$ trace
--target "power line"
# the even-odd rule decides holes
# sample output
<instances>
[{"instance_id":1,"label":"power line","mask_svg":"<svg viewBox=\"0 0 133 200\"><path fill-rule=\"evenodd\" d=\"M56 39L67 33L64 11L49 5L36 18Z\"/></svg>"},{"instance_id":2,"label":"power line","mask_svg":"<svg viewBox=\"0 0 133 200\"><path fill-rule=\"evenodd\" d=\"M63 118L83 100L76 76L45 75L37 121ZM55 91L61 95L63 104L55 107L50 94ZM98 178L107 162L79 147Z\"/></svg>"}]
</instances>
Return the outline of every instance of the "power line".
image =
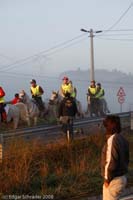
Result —
<instances>
[{"instance_id":1,"label":"power line","mask_svg":"<svg viewBox=\"0 0 133 200\"><path fill-rule=\"evenodd\" d=\"M80 34L80 35L75 37L71 39L61 43L50 48L42 51L38 53L31 56L29 56L25 58L18 60L11 64L7 65L4 66L0 68L0 69L4 67L5 68L7 69L5 70L11 69L9 68L15 65L17 65L33 58L37 56L41 56L40 55L48 52L61 47L67 44L72 42L73 41L78 39L86 35L84 34ZM3 71L5 71L4 69Z\"/></svg>"},{"instance_id":2,"label":"power line","mask_svg":"<svg viewBox=\"0 0 133 200\"><path fill-rule=\"evenodd\" d=\"M121 38L105 38L108 36L100 38L98 36L98 39L106 40L110 40L121 41L132 42L133 40L133 38L126 39L124 38L119 39Z\"/></svg>"},{"instance_id":3,"label":"power line","mask_svg":"<svg viewBox=\"0 0 133 200\"><path fill-rule=\"evenodd\" d=\"M130 4L130 5L119 18L113 25L108 28L106 32L109 31L115 27L124 17L126 15L133 5L133 3Z\"/></svg>"},{"instance_id":4,"label":"power line","mask_svg":"<svg viewBox=\"0 0 133 200\"><path fill-rule=\"evenodd\" d=\"M133 29L120 29L114 30L110 30L106 29L108 30L101 30L104 32L108 32L106 31L113 32L132 32L133 30Z\"/></svg>"}]
</instances>

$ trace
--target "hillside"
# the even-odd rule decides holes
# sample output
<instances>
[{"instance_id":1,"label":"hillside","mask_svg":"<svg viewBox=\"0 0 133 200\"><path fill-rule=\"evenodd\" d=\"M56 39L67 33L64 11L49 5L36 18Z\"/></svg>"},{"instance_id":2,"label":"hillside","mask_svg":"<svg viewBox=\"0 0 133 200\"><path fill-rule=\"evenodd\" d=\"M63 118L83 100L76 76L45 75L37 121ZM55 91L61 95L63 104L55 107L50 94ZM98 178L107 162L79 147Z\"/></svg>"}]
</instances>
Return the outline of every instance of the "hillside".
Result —
<instances>
[{"instance_id":1,"label":"hillside","mask_svg":"<svg viewBox=\"0 0 133 200\"><path fill-rule=\"evenodd\" d=\"M129 73L130 74L127 74L117 70L113 70L111 71L103 69L97 69L99 70L95 70L95 80L98 82L104 82L125 83L126 84L131 83L129 84L133 83L133 75ZM72 71L66 71L60 74L60 78L62 78L65 74L65 76L67 75L70 79L75 80L89 80L90 82L90 70L83 71L79 69L78 70Z\"/></svg>"}]
</instances>

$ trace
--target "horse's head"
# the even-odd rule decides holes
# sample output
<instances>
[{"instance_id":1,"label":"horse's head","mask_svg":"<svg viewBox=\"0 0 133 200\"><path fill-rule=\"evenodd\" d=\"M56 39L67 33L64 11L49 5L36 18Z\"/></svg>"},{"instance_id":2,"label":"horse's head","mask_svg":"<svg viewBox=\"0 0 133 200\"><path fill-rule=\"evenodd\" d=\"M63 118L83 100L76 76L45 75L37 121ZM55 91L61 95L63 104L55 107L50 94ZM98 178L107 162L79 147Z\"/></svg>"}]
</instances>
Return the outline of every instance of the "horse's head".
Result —
<instances>
[{"instance_id":1,"label":"horse's head","mask_svg":"<svg viewBox=\"0 0 133 200\"><path fill-rule=\"evenodd\" d=\"M55 101L58 97L58 92L54 91L53 90L50 98L51 101Z\"/></svg>"},{"instance_id":2,"label":"horse's head","mask_svg":"<svg viewBox=\"0 0 133 200\"><path fill-rule=\"evenodd\" d=\"M57 91L52 91L52 92L51 96L49 100L49 104L53 105L54 103L54 105L58 103L59 101L59 96L58 91L56 92Z\"/></svg>"},{"instance_id":3,"label":"horse's head","mask_svg":"<svg viewBox=\"0 0 133 200\"><path fill-rule=\"evenodd\" d=\"M29 98L25 91L23 89L19 94L20 102L27 103L27 102L29 99Z\"/></svg>"}]
</instances>

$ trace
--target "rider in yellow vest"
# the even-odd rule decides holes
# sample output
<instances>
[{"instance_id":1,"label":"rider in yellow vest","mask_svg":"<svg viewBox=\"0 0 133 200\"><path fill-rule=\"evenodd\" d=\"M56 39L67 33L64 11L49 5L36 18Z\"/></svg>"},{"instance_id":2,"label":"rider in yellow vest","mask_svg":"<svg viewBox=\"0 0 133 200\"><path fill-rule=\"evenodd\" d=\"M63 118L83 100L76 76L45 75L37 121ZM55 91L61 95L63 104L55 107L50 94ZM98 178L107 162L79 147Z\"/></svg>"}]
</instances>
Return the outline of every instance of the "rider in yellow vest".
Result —
<instances>
[{"instance_id":1,"label":"rider in yellow vest","mask_svg":"<svg viewBox=\"0 0 133 200\"><path fill-rule=\"evenodd\" d=\"M64 98L66 93L68 92L68 93L72 94L73 89L71 83L69 81L68 77L65 77L61 80L63 80L63 82L60 88L60 95Z\"/></svg>"},{"instance_id":2,"label":"rider in yellow vest","mask_svg":"<svg viewBox=\"0 0 133 200\"><path fill-rule=\"evenodd\" d=\"M100 115L101 116L105 115L104 110L104 106L105 102L104 97L105 93L103 88L101 87L101 83L97 83L97 92L96 97L98 101L98 107Z\"/></svg>"},{"instance_id":3,"label":"rider in yellow vest","mask_svg":"<svg viewBox=\"0 0 133 200\"><path fill-rule=\"evenodd\" d=\"M94 80L92 80L90 86L88 88L88 93L90 97L91 98L95 98L95 96L97 92L97 88Z\"/></svg>"},{"instance_id":4,"label":"rider in yellow vest","mask_svg":"<svg viewBox=\"0 0 133 200\"><path fill-rule=\"evenodd\" d=\"M98 115L97 110L97 98L96 100L97 88L95 82L95 80L92 80L90 86L88 88L88 93L90 104L90 114L92 117L94 112L97 116Z\"/></svg>"},{"instance_id":5,"label":"rider in yellow vest","mask_svg":"<svg viewBox=\"0 0 133 200\"><path fill-rule=\"evenodd\" d=\"M101 86L101 83L97 83L97 91L96 98L101 99L103 99L105 94L104 90Z\"/></svg>"},{"instance_id":6,"label":"rider in yellow vest","mask_svg":"<svg viewBox=\"0 0 133 200\"><path fill-rule=\"evenodd\" d=\"M42 99L42 97L40 96L42 96L44 92L41 86L40 86L36 84L36 80L34 79L33 79L30 81L31 85L30 92L31 90L32 97L35 101L36 102L38 107L40 111L43 111L44 109L44 105Z\"/></svg>"},{"instance_id":7,"label":"rider in yellow vest","mask_svg":"<svg viewBox=\"0 0 133 200\"><path fill-rule=\"evenodd\" d=\"M7 118L6 113L4 108L5 106L5 98L4 100L5 93L2 87L0 87L0 111L1 117L1 121L6 121Z\"/></svg>"}]
</instances>

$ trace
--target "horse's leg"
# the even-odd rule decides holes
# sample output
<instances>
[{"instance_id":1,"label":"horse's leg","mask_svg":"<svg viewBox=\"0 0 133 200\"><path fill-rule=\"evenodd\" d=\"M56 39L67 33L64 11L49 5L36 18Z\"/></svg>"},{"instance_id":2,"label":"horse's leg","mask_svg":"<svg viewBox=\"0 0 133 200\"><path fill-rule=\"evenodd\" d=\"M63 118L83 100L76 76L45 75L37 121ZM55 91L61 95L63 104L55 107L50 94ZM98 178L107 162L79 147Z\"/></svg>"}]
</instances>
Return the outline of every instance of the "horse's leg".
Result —
<instances>
[{"instance_id":1,"label":"horse's leg","mask_svg":"<svg viewBox=\"0 0 133 200\"><path fill-rule=\"evenodd\" d=\"M19 120L19 117L15 117L13 120L14 127L12 128L17 129Z\"/></svg>"},{"instance_id":2,"label":"horse's leg","mask_svg":"<svg viewBox=\"0 0 133 200\"><path fill-rule=\"evenodd\" d=\"M27 116L26 119L27 125L30 126L31 126L30 118Z\"/></svg>"},{"instance_id":3,"label":"horse's leg","mask_svg":"<svg viewBox=\"0 0 133 200\"><path fill-rule=\"evenodd\" d=\"M36 127L37 123L37 119L39 118L35 117L34 118L34 124Z\"/></svg>"}]
</instances>

